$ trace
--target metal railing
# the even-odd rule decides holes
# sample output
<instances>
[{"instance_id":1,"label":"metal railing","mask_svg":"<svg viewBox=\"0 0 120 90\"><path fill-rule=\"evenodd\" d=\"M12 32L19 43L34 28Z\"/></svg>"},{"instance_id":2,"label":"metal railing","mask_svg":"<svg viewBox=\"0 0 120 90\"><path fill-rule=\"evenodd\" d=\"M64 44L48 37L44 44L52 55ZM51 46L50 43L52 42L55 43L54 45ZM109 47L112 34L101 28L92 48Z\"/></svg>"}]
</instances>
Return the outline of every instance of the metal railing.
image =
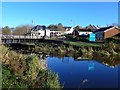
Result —
<instances>
[{"instance_id":1,"label":"metal railing","mask_svg":"<svg viewBox=\"0 0 120 90\"><path fill-rule=\"evenodd\" d=\"M25 35L27 36L21 35L1 35L1 39L40 39L44 37L38 36L31 36Z\"/></svg>"}]
</instances>

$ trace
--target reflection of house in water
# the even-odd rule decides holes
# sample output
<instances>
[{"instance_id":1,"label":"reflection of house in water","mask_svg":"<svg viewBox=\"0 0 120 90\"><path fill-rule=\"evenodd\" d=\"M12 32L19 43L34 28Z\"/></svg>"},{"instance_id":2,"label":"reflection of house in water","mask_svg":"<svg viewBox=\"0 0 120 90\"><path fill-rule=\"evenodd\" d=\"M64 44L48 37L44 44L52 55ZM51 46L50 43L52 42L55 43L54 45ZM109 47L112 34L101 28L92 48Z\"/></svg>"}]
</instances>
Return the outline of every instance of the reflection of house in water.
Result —
<instances>
[{"instance_id":1,"label":"reflection of house in water","mask_svg":"<svg viewBox=\"0 0 120 90\"><path fill-rule=\"evenodd\" d=\"M95 69L94 62L89 62L88 65L88 70L93 71Z\"/></svg>"},{"instance_id":2,"label":"reflection of house in water","mask_svg":"<svg viewBox=\"0 0 120 90\"><path fill-rule=\"evenodd\" d=\"M88 62L88 70L93 71L95 68L94 64L95 66L94 62L90 62L92 61ZM84 57L76 57L78 58L73 60L77 61L89 61L89 59Z\"/></svg>"},{"instance_id":3,"label":"reflection of house in water","mask_svg":"<svg viewBox=\"0 0 120 90\"><path fill-rule=\"evenodd\" d=\"M84 57L77 57L77 60L88 60L88 58Z\"/></svg>"}]
</instances>

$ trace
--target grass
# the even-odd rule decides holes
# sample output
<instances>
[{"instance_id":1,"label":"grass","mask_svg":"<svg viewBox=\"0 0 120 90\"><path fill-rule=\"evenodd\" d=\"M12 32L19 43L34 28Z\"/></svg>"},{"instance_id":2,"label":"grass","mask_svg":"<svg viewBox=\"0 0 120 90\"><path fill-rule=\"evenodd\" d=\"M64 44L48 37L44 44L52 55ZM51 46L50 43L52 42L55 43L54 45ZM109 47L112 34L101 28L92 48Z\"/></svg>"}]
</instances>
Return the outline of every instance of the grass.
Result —
<instances>
[{"instance_id":1,"label":"grass","mask_svg":"<svg viewBox=\"0 0 120 90\"><path fill-rule=\"evenodd\" d=\"M63 42L74 46L93 46L98 47L102 44L95 43L83 42L75 42L69 41L65 41Z\"/></svg>"}]
</instances>

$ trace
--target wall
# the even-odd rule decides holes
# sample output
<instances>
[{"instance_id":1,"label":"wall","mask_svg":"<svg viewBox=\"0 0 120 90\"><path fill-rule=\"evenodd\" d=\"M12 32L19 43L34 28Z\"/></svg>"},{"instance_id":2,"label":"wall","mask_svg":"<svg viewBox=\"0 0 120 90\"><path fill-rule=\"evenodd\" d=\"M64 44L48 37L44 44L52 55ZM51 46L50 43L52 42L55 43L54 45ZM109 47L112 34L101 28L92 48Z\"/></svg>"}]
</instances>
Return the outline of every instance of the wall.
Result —
<instances>
[{"instance_id":1,"label":"wall","mask_svg":"<svg viewBox=\"0 0 120 90\"><path fill-rule=\"evenodd\" d=\"M120 33L120 30L116 29L117 28L113 28L109 30L104 32L104 39L111 37Z\"/></svg>"},{"instance_id":2,"label":"wall","mask_svg":"<svg viewBox=\"0 0 120 90\"><path fill-rule=\"evenodd\" d=\"M103 39L104 38L103 34L104 36L103 32L104 33L102 30L101 32L97 32L95 33L96 37L96 39Z\"/></svg>"},{"instance_id":3,"label":"wall","mask_svg":"<svg viewBox=\"0 0 120 90\"><path fill-rule=\"evenodd\" d=\"M86 32L88 31L84 32L80 31L82 32L79 32L79 35L84 35L82 34L87 35L88 35L92 33L93 32Z\"/></svg>"}]
</instances>

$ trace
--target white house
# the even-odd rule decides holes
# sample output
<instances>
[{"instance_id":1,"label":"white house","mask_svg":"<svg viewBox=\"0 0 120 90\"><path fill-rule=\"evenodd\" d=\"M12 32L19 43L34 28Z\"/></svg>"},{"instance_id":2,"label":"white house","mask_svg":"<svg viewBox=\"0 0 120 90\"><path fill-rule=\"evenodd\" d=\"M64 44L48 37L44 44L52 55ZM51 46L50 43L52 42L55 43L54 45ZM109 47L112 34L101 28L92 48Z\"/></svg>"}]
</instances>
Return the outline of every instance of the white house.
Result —
<instances>
[{"instance_id":1,"label":"white house","mask_svg":"<svg viewBox=\"0 0 120 90\"><path fill-rule=\"evenodd\" d=\"M50 35L48 36L53 37L64 35L62 34L65 32L59 31L50 31Z\"/></svg>"},{"instance_id":2,"label":"white house","mask_svg":"<svg viewBox=\"0 0 120 90\"><path fill-rule=\"evenodd\" d=\"M43 38L44 36L51 37L49 38L54 37L55 37L63 35L65 32L66 31L54 31L49 29L44 26L36 25L38 26L33 27L30 32L30 35L37 38Z\"/></svg>"},{"instance_id":3,"label":"white house","mask_svg":"<svg viewBox=\"0 0 120 90\"><path fill-rule=\"evenodd\" d=\"M46 28L47 27L38 25L34 27L33 27L30 32L30 35L34 37L41 38L45 35L45 32Z\"/></svg>"},{"instance_id":4,"label":"white house","mask_svg":"<svg viewBox=\"0 0 120 90\"><path fill-rule=\"evenodd\" d=\"M84 29L80 29L78 30L74 30L73 33L74 35L79 36L84 35L88 35L92 33L94 33L90 30Z\"/></svg>"},{"instance_id":5,"label":"white house","mask_svg":"<svg viewBox=\"0 0 120 90\"><path fill-rule=\"evenodd\" d=\"M74 30L74 27L69 28L71 29L66 28L66 30L64 34L72 34Z\"/></svg>"}]
</instances>

